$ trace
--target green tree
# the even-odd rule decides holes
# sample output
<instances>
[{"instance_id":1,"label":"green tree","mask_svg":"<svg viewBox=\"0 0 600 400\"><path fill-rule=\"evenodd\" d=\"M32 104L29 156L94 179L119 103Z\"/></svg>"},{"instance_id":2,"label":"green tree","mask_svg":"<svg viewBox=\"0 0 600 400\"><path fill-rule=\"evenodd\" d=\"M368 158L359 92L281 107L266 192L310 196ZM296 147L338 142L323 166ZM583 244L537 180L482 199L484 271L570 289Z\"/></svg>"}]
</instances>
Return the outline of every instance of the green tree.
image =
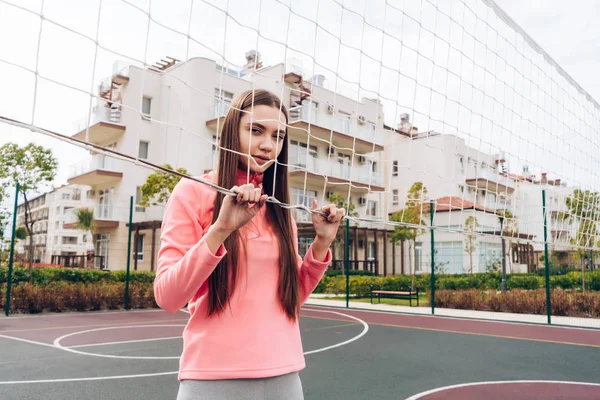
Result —
<instances>
[{"instance_id":1,"label":"green tree","mask_svg":"<svg viewBox=\"0 0 600 400\"><path fill-rule=\"evenodd\" d=\"M92 254L94 250L93 238L92 234L95 228L95 224L94 213L93 209L84 208L80 208L75 210L76 223L75 224L76 228L82 230L86 239L86 247L84 261L84 268L87 268L88 255Z\"/></svg>"},{"instance_id":2,"label":"green tree","mask_svg":"<svg viewBox=\"0 0 600 400\"><path fill-rule=\"evenodd\" d=\"M473 274L473 253L475 252L477 244L477 239L476 232L479 225L477 218L474 216L469 216L465 222L465 250L469 255L470 274Z\"/></svg>"},{"instance_id":3,"label":"green tree","mask_svg":"<svg viewBox=\"0 0 600 400\"><path fill-rule=\"evenodd\" d=\"M51 184L56 176L58 161L53 155L52 151L34 143L30 143L22 147L14 143L8 143L0 147L0 179L4 189L18 182L20 185L20 191L24 198L25 216L25 225L29 239L29 254L28 252L30 279L32 279L32 263L34 254L32 229L33 225L28 194L32 192L38 192Z\"/></svg>"},{"instance_id":4,"label":"green tree","mask_svg":"<svg viewBox=\"0 0 600 400\"><path fill-rule=\"evenodd\" d=\"M148 176L144 185L140 188L141 194L141 198L139 205L143 207L148 207L154 205L162 205L166 203L170 195L181 178L178 174L169 173L159 170ZM179 168L175 171L181 174L188 175L188 171L184 168ZM170 164L165 164L161 167L172 171L173 169Z\"/></svg>"},{"instance_id":5,"label":"green tree","mask_svg":"<svg viewBox=\"0 0 600 400\"><path fill-rule=\"evenodd\" d=\"M505 237L508 237L508 245L504 247L507 254L503 254L501 261L507 259L511 266L510 270L512 271L512 257L507 257L508 253L510 252L513 247L513 240L509 238L517 238L517 243L519 243L518 236L518 223L515 217L510 210L504 210L499 213L498 219L502 226L501 239L502 241L506 240Z\"/></svg>"},{"instance_id":6,"label":"green tree","mask_svg":"<svg viewBox=\"0 0 600 400\"><path fill-rule=\"evenodd\" d=\"M17 227L15 231L15 239L19 240L23 240L27 238L28 235L26 230L25 227Z\"/></svg>"},{"instance_id":7,"label":"green tree","mask_svg":"<svg viewBox=\"0 0 600 400\"><path fill-rule=\"evenodd\" d=\"M347 196L337 193L332 193L327 199L329 203L335 204L336 207L345 209L348 216L353 217L357 217L360 215L355 210L355 205L350 201L349 203ZM343 230L341 225L339 233L336 237L335 244L340 245L344 243L345 239L344 228Z\"/></svg>"},{"instance_id":8,"label":"green tree","mask_svg":"<svg viewBox=\"0 0 600 400\"><path fill-rule=\"evenodd\" d=\"M582 270L582 290L585 291L585 266L583 261L586 255L585 248L592 248L598 245L596 241L598 237L598 223L600 220L600 214L598 210L600 207L600 196L598 192L593 192L588 190L584 191L579 189L575 189L572 195L565 197L565 203L569 215L577 222L577 232L571 239L571 243L578 247L576 253L579 257Z\"/></svg>"},{"instance_id":9,"label":"green tree","mask_svg":"<svg viewBox=\"0 0 600 400\"><path fill-rule=\"evenodd\" d=\"M405 208L398 211L390 216L390 220L396 222L408 225L396 225L394 231L390 236L390 241L395 244L399 242L403 245L404 241L409 241L409 265L413 266L412 258L416 259L416 250L414 244L417 237L423 233L423 229L416 228L414 225L425 225L425 221L422 218L424 206L423 206L427 199L427 191L422 182L414 182L408 192L405 204ZM412 284L412 290L414 290L416 275L416 264L413 269Z\"/></svg>"}]
</instances>

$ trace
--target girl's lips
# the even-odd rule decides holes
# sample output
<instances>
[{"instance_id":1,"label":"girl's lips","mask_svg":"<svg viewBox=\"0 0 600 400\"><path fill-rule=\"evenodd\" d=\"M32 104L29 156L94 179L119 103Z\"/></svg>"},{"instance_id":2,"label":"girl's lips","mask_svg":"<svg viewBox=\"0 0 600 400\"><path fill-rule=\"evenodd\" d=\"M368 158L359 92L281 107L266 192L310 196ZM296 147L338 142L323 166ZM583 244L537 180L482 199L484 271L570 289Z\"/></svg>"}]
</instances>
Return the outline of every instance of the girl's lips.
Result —
<instances>
[{"instance_id":1,"label":"girl's lips","mask_svg":"<svg viewBox=\"0 0 600 400\"><path fill-rule=\"evenodd\" d=\"M263 164L270 161L270 159L264 157L258 156L254 156L254 157L259 163L262 162L262 164Z\"/></svg>"}]
</instances>

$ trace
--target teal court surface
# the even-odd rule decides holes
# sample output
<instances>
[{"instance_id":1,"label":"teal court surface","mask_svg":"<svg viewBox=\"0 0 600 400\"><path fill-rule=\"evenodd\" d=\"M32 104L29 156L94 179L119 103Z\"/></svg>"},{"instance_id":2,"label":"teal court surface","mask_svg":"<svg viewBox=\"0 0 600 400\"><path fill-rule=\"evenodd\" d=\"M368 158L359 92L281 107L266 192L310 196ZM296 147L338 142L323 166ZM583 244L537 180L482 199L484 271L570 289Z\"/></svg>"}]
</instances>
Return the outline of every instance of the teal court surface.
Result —
<instances>
[{"instance_id":1,"label":"teal court surface","mask_svg":"<svg viewBox=\"0 0 600 400\"><path fill-rule=\"evenodd\" d=\"M600 330L485 321L311 306L302 308L300 324L307 366L301 373L305 399L487 399L600 399L600 377L598 370L600 355ZM129 311L0 316L0 399L131 399L175 399L178 387L177 370L182 343L181 334L188 317L185 310L172 314L159 310L135 310Z\"/></svg>"}]
</instances>

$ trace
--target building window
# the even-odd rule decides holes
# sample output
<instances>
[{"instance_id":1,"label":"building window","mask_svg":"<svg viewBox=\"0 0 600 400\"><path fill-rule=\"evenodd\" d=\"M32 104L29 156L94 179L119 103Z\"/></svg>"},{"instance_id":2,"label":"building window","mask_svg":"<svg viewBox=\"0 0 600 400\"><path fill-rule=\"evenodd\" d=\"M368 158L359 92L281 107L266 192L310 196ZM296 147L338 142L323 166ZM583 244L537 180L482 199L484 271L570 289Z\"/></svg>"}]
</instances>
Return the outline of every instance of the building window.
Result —
<instances>
[{"instance_id":1,"label":"building window","mask_svg":"<svg viewBox=\"0 0 600 400\"><path fill-rule=\"evenodd\" d=\"M143 97L142 106L142 119L148 121L150 120L151 110L151 100L153 100L149 97L145 96Z\"/></svg>"},{"instance_id":2,"label":"building window","mask_svg":"<svg viewBox=\"0 0 600 400\"><path fill-rule=\"evenodd\" d=\"M377 202L375 201L370 200L368 201L367 210L367 215L369 216L376 217L377 215Z\"/></svg>"},{"instance_id":3,"label":"building window","mask_svg":"<svg viewBox=\"0 0 600 400\"><path fill-rule=\"evenodd\" d=\"M70 193L62 193L62 200L70 200Z\"/></svg>"},{"instance_id":4,"label":"building window","mask_svg":"<svg viewBox=\"0 0 600 400\"><path fill-rule=\"evenodd\" d=\"M148 159L148 154L149 142L145 141L139 141L138 158L141 159Z\"/></svg>"},{"instance_id":5,"label":"building window","mask_svg":"<svg viewBox=\"0 0 600 400\"><path fill-rule=\"evenodd\" d=\"M289 157L289 165L296 166L306 168L310 171L314 171L316 166L317 152L317 147L313 145L308 146L306 143L298 142L294 140L290 140ZM290 170L294 170L293 168Z\"/></svg>"},{"instance_id":6,"label":"building window","mask_svg":"<svg viewBox=\"0 0 600 400\"><path fill-rule=\"evenodd\" d=\"M140 201L141 203L142 197L141 190L141 186L137 186L136 189L135 201L136 203L135 211L138 212L145 212L145 207L139 206Z\"/></svg>"},{"instance_id":7,"label":"building window","mask_svg":"<svg viewBox=\"0 0 600 400\"><path fill-rule=\"evenodd\" d=\"M214 101L214 118L219 118L226 115L232 102L233 98L233 93L221 90L222 89L215 88L214 93L215 98Z\"/></svg>"},{"instance_id":8,"label":"building window","mask_svg":"<svg viewBox=\"0 0 600 400\"><path fill-rule=\"evenodd\" d=\"M399 169L398 160L394 160L392 166L392 176L396 177L398 174Z\"/></svg>"},{"instance_id":9,"label":"building window","mask_svg":"<svg viewBox=\"0 0 600 400\"><path fill-rule=\"evenodd\" d=\"M136 245L135 253L134 258L135 256L138 261L143 261L144 257L143 255L144 251L144 239L145 235L139 234L138 237Z\"/></svg>"},{"instance_id":10,"label":"building window","mask_svg":"<svg viewBox=\"0 0 600 400\"><path fill-rule=\"evenodd\" d=\"M398 189L394 189L392 192L392 205L397 206L399 203L399 193Z\"/></svg>"}]
</instances>

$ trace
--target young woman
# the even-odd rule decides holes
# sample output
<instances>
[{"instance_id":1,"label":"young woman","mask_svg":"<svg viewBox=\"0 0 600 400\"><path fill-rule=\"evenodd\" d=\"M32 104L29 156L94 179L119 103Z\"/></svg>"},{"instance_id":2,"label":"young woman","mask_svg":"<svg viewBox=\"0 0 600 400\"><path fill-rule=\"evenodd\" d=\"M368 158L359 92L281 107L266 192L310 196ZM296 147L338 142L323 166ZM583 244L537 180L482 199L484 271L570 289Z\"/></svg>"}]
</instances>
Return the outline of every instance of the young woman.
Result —
<instances>
[{"instance_id":1,"label":"young woman","mask_svg":"<svg viewBox=\"0 0 600 400\"><path fill-rule=\"evenodd\" d=\"M178 400L204 399L303 400L302 387L298 373L305 365L298 323L299 309L318 284L331 260L330 247L345 212L330 204L318 209L325 214L311 213L316 236L303 260L298 253L297 227L288 209L266 201L269 195L284 203L290 204L286 164L288 160L287 111L276 96L265 90L246 91L235 99L224 120L217 169L201 177L233 192L235 196L222 194L209 186L189 179L182 179L175 188L168 202L163 220L154 291L157 304L166 311L175 313L187 304L191 316L183 333L183 352L180 360ZM311 208L317 211L318 203L314 201Z\"/></svg>"}]
</instances>

